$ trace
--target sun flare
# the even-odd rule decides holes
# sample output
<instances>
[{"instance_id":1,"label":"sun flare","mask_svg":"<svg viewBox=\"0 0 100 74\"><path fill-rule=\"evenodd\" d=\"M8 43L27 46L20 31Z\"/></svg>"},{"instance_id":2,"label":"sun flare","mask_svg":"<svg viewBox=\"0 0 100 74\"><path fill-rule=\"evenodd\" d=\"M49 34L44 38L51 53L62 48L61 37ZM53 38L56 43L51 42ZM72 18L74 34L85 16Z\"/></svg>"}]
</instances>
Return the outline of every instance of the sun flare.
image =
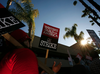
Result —
<instances>
[{"instance_id":1,"label":"sun flare","mask_svg":"<svg viewBox=\"0 0 100 74\"><path fill-rule=\"evenodd\" d=\"M86 40L82 40L81 43L82 45L86 45L87 43L87 41Z\"/></svg>"}]
</instances>

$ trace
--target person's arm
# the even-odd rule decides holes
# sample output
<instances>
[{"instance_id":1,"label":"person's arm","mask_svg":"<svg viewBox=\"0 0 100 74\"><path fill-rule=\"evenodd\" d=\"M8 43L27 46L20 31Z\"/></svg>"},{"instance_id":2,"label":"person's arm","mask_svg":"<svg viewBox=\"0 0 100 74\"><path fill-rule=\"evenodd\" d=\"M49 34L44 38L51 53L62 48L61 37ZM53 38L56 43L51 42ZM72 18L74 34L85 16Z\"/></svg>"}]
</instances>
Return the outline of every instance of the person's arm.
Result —
<instances>
[{"instance_id":1,"label":"person's arm","mask_svg":"<svg viewBox=\"0 0 100 74\"><path fill-rule=\"evenodd\" d=\"M14 67L12 71L12 74L39 74L38 69L38 63L37 59L35 55L30 49L24 48L18 51L21 51L16 53L16 58Z\"/></svg>"},{"instance_id":2,"label":"person's arm","mask_svg":"<svg viewBox=\"0 0 100 74\"><path fill-rule=\"evenodd\" d=\"M52 71L53 70L55 74L60 70L62 63L61 62L56 66L55 67L56 63L54 60L54 63L52 67Z\"/></svg>"},{"instance_id":3,"label":"person's arm","mask_svg":"<svg viewBox=\"0 0 100 74\"><path fill-rule=\"evenodd\" d=\"M58 74L57 73L61 68L62 63L61 62L56 66L55 67L56 63L55 60L52 67L52 69L54 73L54 74ZM44 71L42 71L41 74L49 74Z\"/></svg>"}]
</instances>

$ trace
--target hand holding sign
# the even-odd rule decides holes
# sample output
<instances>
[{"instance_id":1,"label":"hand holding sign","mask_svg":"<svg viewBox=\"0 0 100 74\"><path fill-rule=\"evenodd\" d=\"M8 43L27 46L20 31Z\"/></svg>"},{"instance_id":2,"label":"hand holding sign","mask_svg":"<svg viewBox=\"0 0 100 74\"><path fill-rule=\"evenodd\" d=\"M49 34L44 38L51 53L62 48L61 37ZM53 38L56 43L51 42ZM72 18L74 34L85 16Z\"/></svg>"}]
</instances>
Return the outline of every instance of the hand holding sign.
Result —
<instances>
[{"instance_id":1,"label":"hand holding sign","mask_svg":"<svg viewBox=\"0 0 100 74\"><path fill-rule=\"evenodd\" d=\"M52 70L56 73L60 70L62 63L61 62L56 66L55 67L56 63L54 60L54 63L52 67Z\"/></svg>"}]
</instances>

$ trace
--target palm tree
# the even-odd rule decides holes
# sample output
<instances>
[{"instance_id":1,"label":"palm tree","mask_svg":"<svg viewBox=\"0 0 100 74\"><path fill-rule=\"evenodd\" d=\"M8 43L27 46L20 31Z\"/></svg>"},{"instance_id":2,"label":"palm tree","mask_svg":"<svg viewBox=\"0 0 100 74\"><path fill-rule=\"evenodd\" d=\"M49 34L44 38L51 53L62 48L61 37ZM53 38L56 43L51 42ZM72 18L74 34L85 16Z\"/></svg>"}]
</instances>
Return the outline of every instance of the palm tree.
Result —
<instances>
[{"instance_id":1,"label":"palm tree","mask_svg":"<svg viewBox=\"0 0 100 74\"><path fill-rule=\"evenodd\" d=\"M74 24L71 29L66 27L65 30L66 32L64 36L63 35L64 40L65 38L74 37L74 38L77 43L79 47L77 47L81 49L80 50L82 54L83 57L90 54L88 53L91 51L90 48L90 47L94 45L91 43L92 44L88 44L84 46L83 46L80 44L81 40L85 39L83 38L84 34L82 30L79 35L78 35L76 31L77 30L76 26L77 28L77 24Z\"/></svg>"},{"instance_id":2,"label":"palm tree","mask_svg":"<svg viewBox=\"0 0 100 74\"><path fill-rule=\"evenodd\" d=\"M10 9L9 8L11 5L13 1L17 1L15 0L8 0L7 3L6 9ZM31 0L18 0L22 3L27 1L31 2Z\"/></svg>"},{"instance_id":3,"label":"palm tree","mask_svg":"<svg viewBox=\"0 0 100 74\"><path fill-rule=\"evenodd\" d=\"M65 38L74 37L75 41L77 42L79 47L81 50L82 55L83 53L83 57L84 55L87 51L83 51L83 49L80 44L80 41L84 39L83 36L84 34L82 30L79 35L78 35L76 31L78 29L76 27L79 25L75 24L74 24L71 29L66 27L65 30L66 32L64 36L63 35L64 40Z\"/></svg>"},{"instance_id":4,"label":"palm tree","mask_svg":"<svg viewBox=\"0 0 100 74\"><path fill-rule=\"evenodd\" d=\"M65 29L66 33L63 37L65 38L63 39L71 37L75 37L73 38L77 41L75 42L80 42L83 38L84 33L83 32L82 30L79 35L76 33L77 28L76 30L77 24L74 24L71 29L66 27Z\"/></svg>"},{"instance_id":5,"label":"palm tree","mask_svg":"<svg viewBox=\"0 0 100 74\"><path fill-rule=\"evenodd\" d=\"M37 9L33 9L34 6L33 5L30 1L31 0L20 0L20 2L12 1L15 3L13 4L15 8L12 8L8 10L13 14L14 14L15 17L19 19L19 20L24 22L28 24L29 28L29 37L32 39L30 43L30 46L33 46L31 45L34 38L35 26L35 24L34 19L39 15L39 11Z\"/></svg>"},{"instance_id":6,"label":"palm tree","mask_svg":"<svg viewBox=\"0 0 100 74\"><path fill-rule=\"evenodd\" d=\"M12 3L13 0L8 0L7 3L6 9L8 9Z\"/></svg>"}]
</instances>

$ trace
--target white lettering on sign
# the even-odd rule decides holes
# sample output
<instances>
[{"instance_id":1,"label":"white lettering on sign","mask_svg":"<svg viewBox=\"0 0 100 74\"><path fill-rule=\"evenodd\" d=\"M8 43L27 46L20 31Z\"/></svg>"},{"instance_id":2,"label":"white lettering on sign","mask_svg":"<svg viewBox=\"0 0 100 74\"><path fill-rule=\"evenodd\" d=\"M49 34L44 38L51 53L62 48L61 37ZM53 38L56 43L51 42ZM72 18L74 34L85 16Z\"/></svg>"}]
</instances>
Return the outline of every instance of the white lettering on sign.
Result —
<instances>
[{"instance_id":1,"label":"white lettering on sign","mask_svg":"<svg viewBox=\"0 0 100 74\"><path fill-rule=\"evenodd\" d=\"M52 43L45 41L41 40L40 45L42 46L51 48L56 49L57 44Z\"/></svg>"},{"instance_id":2,"label":"white lettering on sign","mask_svg":"<svg viewBox=\"0 0 100 74\"><path fill-rule=\"evenodd\" d=\"M0 18L0 23L3 23L1 24L0 25L0 29L12 26L20 23L19 21L15 20L16 19L12 16L10 16L8 17Z\"/></svg>"},{"instance_id":3,"label":"white lettering on sign","mask_svg":"<svg viewBox=\"0 0 100 74\"><path fill-rule=\"evenodd\" d=\"M52 28L48 26L45 26L44 32L43 33L47 35L54 36L52 37L57 37L58 38L57 32L58 34L58 29Z\"/></svg>"}]
</instances>

